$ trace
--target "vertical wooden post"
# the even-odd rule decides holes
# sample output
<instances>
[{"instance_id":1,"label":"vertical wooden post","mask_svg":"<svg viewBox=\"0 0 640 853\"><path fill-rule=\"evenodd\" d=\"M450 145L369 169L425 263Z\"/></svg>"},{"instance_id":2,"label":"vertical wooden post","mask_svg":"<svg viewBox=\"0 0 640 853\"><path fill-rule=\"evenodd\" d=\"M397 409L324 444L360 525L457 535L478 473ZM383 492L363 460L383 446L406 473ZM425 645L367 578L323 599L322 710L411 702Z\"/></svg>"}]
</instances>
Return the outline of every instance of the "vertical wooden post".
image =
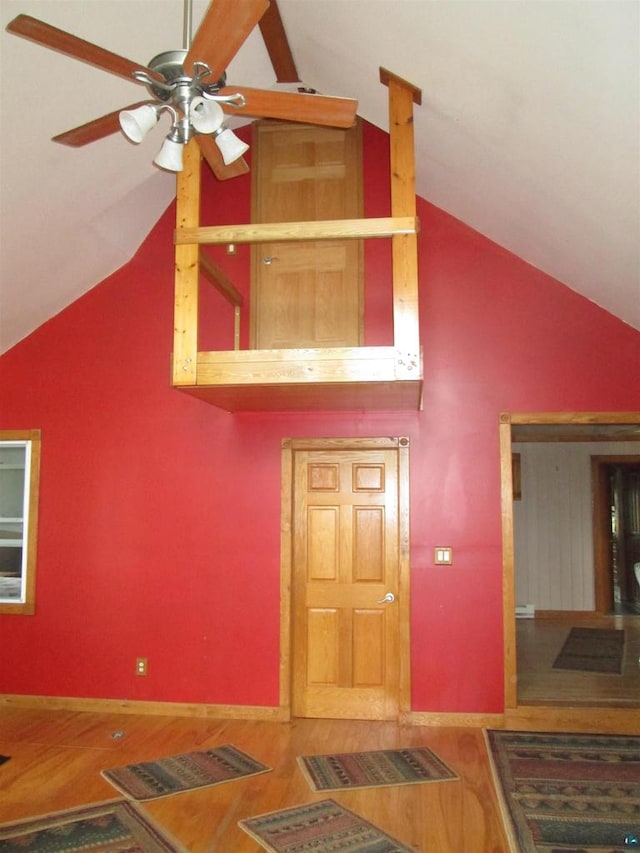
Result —
<instances>
[{"instance_id":1,"label":"vertical wooden post","mask_svg":"<svg viewBox=\"0 0 640 853\"><path fill-rule=\"evenodd\" d=\"M512 427L510 413L501 413L500 417L499 432L501 467L502 542L503 558L503 631L504 653L504 704L506 710L517 708L517 660L515 614L515 569L513 515L512 446Z\"/></svg>"},{"instance_id":2,"label":"vertical wooden post","mask_svg":"<svg viewBox=\"0 0 640 853\"><path fill-rule=\"evenodd\" d=\"M240 308L237 304L234 307L234 347L235 351L240 349L240 325L241 321Z\"/></svg>"},{"instance_id":3,"label":"vertical wooden post","mask_svg":"<svg viewBox=\"0 0 640 853\"><path fill-rule=\"evenodd\" d=\"M415 179L415 159L413 117L413 103L421 104L421 91L411 84L381 67L380 72L380 81L389 88L389 113L391 196L392 216L416 216ZM422 377L419 336L417 235L393 235L392 240L394 341L397 352L396 379L408 379Z\"/></svg>"},{"instance_id":4,"label":"vertical wooden post","mask_svg":"<svg viewBox=\"0 0 640 853\"><path fill-rule=\"evenodd\" d=\"M175 261L174 349L173 354L173 386L195 385L197 377L199 254L199 244L176 244ZM184 151L184 167L177 177L176 226L177 230L199 226L200 206L200 149L195 140L190 140Z\"/></svg>"}]
</instances>

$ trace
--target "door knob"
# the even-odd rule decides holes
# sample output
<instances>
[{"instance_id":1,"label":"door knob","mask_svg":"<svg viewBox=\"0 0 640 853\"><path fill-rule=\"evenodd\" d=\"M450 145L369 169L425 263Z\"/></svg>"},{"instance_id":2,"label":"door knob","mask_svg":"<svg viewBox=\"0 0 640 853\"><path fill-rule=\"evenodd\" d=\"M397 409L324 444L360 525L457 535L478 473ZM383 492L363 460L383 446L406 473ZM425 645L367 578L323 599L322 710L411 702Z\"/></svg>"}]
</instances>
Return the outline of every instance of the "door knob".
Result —
<instances>
[{"instance_id":1,"label":"door knob","mask_svg":"<svg viewBox=\"0 0 640 853\"><path fill-rule=\"evenodd\" d=\"M393 593L389 592L388 591L383 598L376 602L378 604L382 604L391 603L395 601L395 597Z\"/></svg>"},{"instance_id":2,"label":"door knob","mask_svg":"<svg viewBox=\"0 0 640 853\"><path fill-rule=\"evenodd\" d=\"M278 258L273 256L264 256L262 260L264 265L271 265L273 262L278 260Z\"/></svg>"}]
</instances>

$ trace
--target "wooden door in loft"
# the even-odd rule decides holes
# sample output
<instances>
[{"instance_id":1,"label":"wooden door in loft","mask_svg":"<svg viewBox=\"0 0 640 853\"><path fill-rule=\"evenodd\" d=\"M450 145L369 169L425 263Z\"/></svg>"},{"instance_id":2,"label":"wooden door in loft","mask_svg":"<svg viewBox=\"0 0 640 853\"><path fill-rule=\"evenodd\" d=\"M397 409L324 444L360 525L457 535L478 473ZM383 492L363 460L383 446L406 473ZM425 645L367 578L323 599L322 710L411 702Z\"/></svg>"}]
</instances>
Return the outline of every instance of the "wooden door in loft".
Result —
<instances>
[{"instance_id":1,"label":"wooden door in loft","mask_svg":"<svg viewBox=\"0 0 640 853\"><path fill-rule=\"evenodd\" d=\"M254 349L353 347L361 345L363 336L363 307L362 240L321 240L315 241L260 243L252 247L251 342ZM361 130L359 123L348 130L266 121L255 124L252 151L252 218L255 223L352 219L363 217Z\"/></svg>"}]
</instances>

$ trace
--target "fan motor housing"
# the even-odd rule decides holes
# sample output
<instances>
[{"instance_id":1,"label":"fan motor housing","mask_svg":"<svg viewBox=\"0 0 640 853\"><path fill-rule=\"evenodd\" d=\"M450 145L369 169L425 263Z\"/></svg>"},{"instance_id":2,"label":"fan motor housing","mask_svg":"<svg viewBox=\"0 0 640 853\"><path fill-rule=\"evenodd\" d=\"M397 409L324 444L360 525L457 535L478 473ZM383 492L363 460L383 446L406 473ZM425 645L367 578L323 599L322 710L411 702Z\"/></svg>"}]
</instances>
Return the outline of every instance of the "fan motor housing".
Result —
<instances>
[{"instance_id":1,"label":"fan motor housing","mask_svg":"<svg viewBox=\"0 0 640 853\"><path fill-rule=\"evenodd\" d=\"M148 68L162 75L168 85L183 83L192 86L195 91L202 91L203 86L200 80L208 75L201 73L194 79L185 73L184 64L188 51L184 49L179 49L163 52L155 56L148 64ZM155 97L163 101L170 101L173 95L162 88L151 85L148 86ZM215 84L204 84L209 92L217 91L226 84L226 75L223 75ZM205 70L207 66L201 63L199 67Z\"/></svg>"}]
</instances>

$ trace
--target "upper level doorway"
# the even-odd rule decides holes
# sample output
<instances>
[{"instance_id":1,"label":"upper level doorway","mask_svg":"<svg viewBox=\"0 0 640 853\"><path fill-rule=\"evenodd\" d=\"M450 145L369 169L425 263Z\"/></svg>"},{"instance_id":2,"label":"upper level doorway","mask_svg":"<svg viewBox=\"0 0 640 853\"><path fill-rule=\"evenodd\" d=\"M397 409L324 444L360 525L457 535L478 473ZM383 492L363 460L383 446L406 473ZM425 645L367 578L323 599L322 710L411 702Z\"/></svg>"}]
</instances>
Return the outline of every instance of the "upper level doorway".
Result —
<instances>
[{"instance_id":1,"label":"upper level doorway","mask_svg":"<svg viewBox=\"0 0 640 853\"><path fill-rule=\"evenodd\" d=\"M363 342L363 249L360 239L264 242L251 246L251 344L253 349L357 347ZM252 173L252 220L259 223L355 219L363 217L361 126L359 122L352 128L342 129L264 121L255 125Z\"/></svg>"}]
</instances>

